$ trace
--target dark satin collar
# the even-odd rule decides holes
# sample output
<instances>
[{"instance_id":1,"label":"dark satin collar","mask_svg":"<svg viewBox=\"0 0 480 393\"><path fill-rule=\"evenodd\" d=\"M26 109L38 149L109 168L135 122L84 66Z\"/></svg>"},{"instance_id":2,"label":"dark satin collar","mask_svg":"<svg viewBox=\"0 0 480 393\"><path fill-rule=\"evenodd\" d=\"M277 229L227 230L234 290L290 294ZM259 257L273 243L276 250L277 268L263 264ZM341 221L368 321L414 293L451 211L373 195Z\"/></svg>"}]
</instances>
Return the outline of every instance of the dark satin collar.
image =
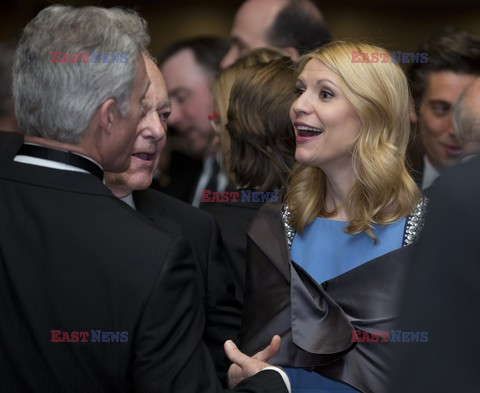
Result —
<instances>
[{"instance_id":1,"label":"dark satin collar","mask_svg":"<svg viewBox=\"0 0 480 393\"><path fill-rule=\"evenodd\" d=\"M92 161L77 154L37 145L25 144L17 151L17 155L22 155L39 158L62 163L70 165L87 171L98 178L103 182L103 170L96 164Z\"/></svg>"}]
</instances>

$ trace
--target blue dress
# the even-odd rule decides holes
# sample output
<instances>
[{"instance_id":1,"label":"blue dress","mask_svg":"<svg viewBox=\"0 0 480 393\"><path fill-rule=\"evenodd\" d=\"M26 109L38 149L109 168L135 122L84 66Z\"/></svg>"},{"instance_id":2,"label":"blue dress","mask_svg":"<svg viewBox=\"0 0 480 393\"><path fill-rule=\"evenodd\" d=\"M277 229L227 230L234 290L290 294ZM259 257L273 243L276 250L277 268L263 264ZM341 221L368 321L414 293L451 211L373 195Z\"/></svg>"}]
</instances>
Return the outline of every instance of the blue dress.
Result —
<instances>
[{"instance_id":1,"label":"blue dress","mask_svg":"<svg viewBox=\"0 0 480 393\"><path fill-rule=\"evenodd\" d=\"M323 218L318 218L306 227L303 234L296 233L291 248L291 259L306 270L319 284L342 274L364 263L402 247L405 224L405 218L385 226L375 225L373 231L379 240L376 244L365 232L355 235L346 234L343 230L349 223ZM322 393L333 392L338 393L357 392L357 390L346 384L326 378L317 373L298 368L285 368L292 385L292 393Z\"/></svg>"}]
</instances>

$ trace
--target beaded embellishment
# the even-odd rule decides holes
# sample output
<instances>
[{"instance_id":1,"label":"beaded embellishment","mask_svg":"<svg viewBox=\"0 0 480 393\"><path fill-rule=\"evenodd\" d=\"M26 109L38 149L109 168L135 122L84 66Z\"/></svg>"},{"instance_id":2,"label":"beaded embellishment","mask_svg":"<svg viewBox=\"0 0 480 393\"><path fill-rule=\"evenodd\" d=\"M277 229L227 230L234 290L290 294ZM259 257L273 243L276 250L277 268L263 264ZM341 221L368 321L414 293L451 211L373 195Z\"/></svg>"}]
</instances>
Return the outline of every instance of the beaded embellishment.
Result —
<instances>
[{"instance_id":1,"label":"beaded embellishment","mask_svg":"<svg viewBox=\"0 0 480 393\"><path fill-rule=\"evenodd\" d=\"M285 230L288 248L290 250L296 231L290 226L289 221L291 215L291 211L289 209L288 205L283 205L282 208L282 219Z\"/></svg>"},{"instance_id":2,"label":"beaded embellishment","mask_svg":"<svg viewBox=\"0 0 480 393\"><path fill-rule=\"evenodd\" d=\"M409 216L407 218L404 237L403 246L406 246L416 242L424 226L426 210L428 202L428 197L423 196L412 214Z\"/></svg>"},{"instance_id":3,"label":"beaded embellishment","mask_svg":"<svg viewBox=\"0 0 480 393\"><path fill-rule=\"evenodd\" d=\"M403 245L404 247L413 243L417 240L424 225L425 219L426 209L428 202L428 197L423 196L412 214L407 217L406 221ZM287 205L283 205L282 210L282 219L285 230L288 247L290 250L296 231L289 225L289 219L291 215L291 211Z\"/></svg>"}]
</instances>

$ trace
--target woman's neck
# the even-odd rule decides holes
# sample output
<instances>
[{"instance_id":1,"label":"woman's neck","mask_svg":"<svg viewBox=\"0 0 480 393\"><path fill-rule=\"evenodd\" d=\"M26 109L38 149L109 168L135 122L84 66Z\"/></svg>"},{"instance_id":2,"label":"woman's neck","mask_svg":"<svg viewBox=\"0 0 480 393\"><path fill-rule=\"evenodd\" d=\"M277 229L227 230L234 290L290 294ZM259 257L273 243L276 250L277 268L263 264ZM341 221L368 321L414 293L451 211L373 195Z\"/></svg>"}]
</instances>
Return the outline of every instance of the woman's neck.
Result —
<instances>
[{"instance_id":1,"label":"woman's neck","mask_svg":"<svg viewBox=\"0 0 480 393\"><path fill-rule=\"evenodd\" d=\"M354 180L353 167L351 170L335 171L331 171L325 172L327 177L326 184L325 207L325 211L335 211L335 214L329 218L341 221L350 221L350 218L347 213L346 208L346 203L349 192L353 184Z\"/></svg>"}]
</instances>

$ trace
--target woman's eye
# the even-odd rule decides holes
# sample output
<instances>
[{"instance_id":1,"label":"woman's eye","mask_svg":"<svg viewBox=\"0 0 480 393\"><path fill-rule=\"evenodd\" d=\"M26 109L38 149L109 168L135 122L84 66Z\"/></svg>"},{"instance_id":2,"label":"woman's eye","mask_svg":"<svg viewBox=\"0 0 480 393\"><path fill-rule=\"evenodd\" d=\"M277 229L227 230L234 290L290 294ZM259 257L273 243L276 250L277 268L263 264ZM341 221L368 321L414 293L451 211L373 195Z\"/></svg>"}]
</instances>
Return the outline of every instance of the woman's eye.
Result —
<instances>
[{"instance_id":1,"label":"woman's eye","mask_svg":"<svg viewBox=\"0 0 480 393\"><path fill-rule=\"evenodd\" d=\"M320 97L323 99L328 99L334 96L333 95L331 92L324 90L323 89L320 93Z\"/></svg>"},{"instance_id":2,"label":"woman's eye","mask_svg":"<svg viewBox=\"0 0 480 393\"><path fill-rule=\"evenodd\" d=\"M296 96L300 96L302 93L303 95L304 89L300 87L296 87L294 91L294 92Z\"/></svg>"}]
</instances>

